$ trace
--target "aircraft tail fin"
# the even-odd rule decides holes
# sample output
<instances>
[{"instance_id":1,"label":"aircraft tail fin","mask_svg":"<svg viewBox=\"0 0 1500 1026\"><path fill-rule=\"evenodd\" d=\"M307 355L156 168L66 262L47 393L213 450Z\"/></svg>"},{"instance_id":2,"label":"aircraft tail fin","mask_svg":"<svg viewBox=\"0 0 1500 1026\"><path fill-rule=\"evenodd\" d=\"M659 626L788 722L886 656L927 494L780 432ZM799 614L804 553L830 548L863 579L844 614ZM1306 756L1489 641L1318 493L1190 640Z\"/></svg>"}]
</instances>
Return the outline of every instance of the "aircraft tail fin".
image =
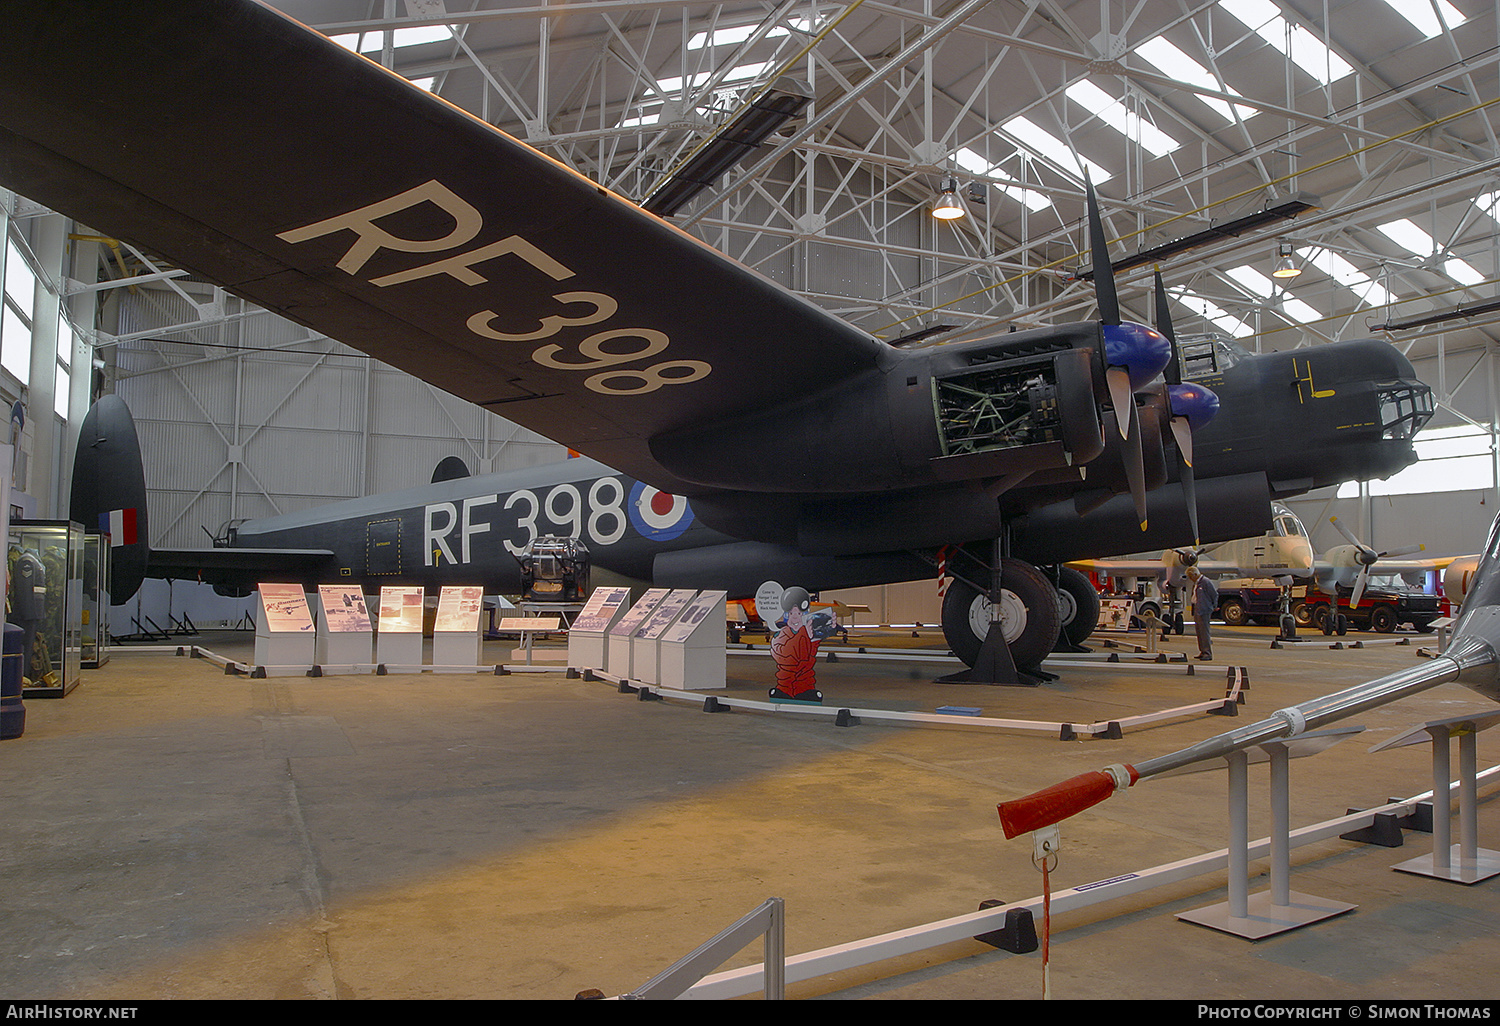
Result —
<instances>
[{"instance_id":1,"label":"aircraft tail fin","mask_svg":"<svg viewBox=\"0 0 1500 1026\"><path fill-rule=\"evenodd\" d=\"M460 457L451 455L443 458L436 466L431 477L432 484L453 480L462 479L472 475L468 468Z\"/></svg>"},{"instance_id":2,"label":"aircraft tail fin","mask_svg":"<svg viewBox=\"0 0 1500 1026\"><path fill-rule=\"evenodd\" d=\"M111 567L111 601L117 605L134 596L144 578L149 555L148 511L140 444L130 412L119 396L105 395L92 406L81 425L72 479L69 517L89 531L101 531L109 536Z\"/></svg>"}]
</instances>

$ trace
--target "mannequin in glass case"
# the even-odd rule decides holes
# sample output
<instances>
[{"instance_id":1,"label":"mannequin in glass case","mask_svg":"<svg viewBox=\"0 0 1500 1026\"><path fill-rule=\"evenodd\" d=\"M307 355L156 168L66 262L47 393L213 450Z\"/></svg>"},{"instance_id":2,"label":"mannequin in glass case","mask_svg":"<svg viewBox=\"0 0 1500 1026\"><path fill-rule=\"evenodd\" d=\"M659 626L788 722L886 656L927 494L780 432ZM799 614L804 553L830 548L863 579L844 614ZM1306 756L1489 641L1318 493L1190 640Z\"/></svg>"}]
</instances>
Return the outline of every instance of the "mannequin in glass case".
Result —
<instances>
[{"instance_id":1,"label":"mannequin in glass case","mask_svg":"<svg viewBox=\"0 0 1500 1026\"><path fill-rule=\"evenodd\" d=\"M28 684L34 684L38 678L35 672L35 645L38 629L45 617L46 597L46 572L41 559L31 552L22 550L15 557L11 565L10 610L9 620L22 628L25 633L23 648L23 677Z\"/></svg>"}]
</instances>

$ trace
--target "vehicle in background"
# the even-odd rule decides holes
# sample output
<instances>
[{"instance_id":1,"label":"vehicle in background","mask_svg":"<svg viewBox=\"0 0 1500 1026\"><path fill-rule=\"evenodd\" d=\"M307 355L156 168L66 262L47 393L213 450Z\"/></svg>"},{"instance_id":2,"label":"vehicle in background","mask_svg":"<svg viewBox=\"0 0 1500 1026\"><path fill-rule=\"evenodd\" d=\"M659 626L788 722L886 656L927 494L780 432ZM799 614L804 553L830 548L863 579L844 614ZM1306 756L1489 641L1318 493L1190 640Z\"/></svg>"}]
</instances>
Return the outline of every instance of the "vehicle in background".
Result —
<instances>
[{"instance_id":1,"label":"vehicle in background","mask_svg":"<svg viewBox=\"0 0 1500 1026\"><path fill-rule=\"evenodd\" d=\"M1325 624L1338 613L1345 616L1352 627L1384 634L1393 633L1403 624L1410 624L1418 633L1431 633L1433 621L1447 614L1447 603L1444 597L1407 584L1399 574L1371 576L1357 604L1351 608L1352 588L1337 587L1337 598L1316 586L1309 586L1299 608L1293 606L1300 625L1325 629Z\"/></svg>"}]
</instances>

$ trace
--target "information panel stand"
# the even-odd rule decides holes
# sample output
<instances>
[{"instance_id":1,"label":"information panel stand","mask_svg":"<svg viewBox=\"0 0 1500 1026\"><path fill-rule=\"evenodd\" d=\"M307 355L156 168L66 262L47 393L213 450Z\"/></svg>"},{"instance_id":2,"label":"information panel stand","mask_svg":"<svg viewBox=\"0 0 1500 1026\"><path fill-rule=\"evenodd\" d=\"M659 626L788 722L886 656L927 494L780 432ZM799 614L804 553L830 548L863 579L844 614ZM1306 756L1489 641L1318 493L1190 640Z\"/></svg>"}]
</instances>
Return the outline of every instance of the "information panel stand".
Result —
<instances>
[{"instance_id":1,"label":"information panel stand","mask_svg":"<svg viewBox=\"0 0 1500 1026\"><path fill-rule=\"evenodd\" d=\"M607 665L607 650L606 639L609 631L625 613L629 605L629 587L610 587L596 589L573 622L568 635L568 667L578 669L605 670Z\"/></svg>"},{"instance_id":2,"label":"information panel stand","mask_svg":"<svg viewBox=\"0 0 1500 1026\"><path fill-rule=\"evenodd\" d=\"M1429 722L1372 748L1371 753L1430 741L1432 745L1432 776L1433 788L1432 821L1433 846L1431 854L1417 857L1392 867L1399 871L1472 885L1500 873L1500 853L1478 847L1477 792L1477 736L1500 721L1500 712L1474 716L1464 716ZM1460 842L1451 844L1450 756L1451 740L1454 736L1460 740L1459 805Z\"/></svg>"},{"instance_id":3,"label":"information panel stand","mask_svg":"<svg viewBox=\"0 0 1500 1026\"><path fill-rule=\"evenodd\" d=\"M694 589L672 590L656 607L636 631L632 638L632 669L631 678L650 684L662 684L658 672L658 655L660 638L682 613L697 594Z\"/></svg>"},{"instance_id":4,"label":"information panel stand","mask_svg":"<svg viewBox=\"0 0 1500 1026\"><path fill-rule=\"evenodd\" d=\"M694 599L661 638L658 657L658 682L661 686L688 690L722 689L726 687L727 661L725 630L726 591L704 591Z\"/></svg>"},{"instance_id":5,"label":"information panel stand","mask_svg":"<svg viewBox=\"0 0 1500 1026\"><path fill-rule=\"evenodd\" d=\"M432 657L432 672L463 672L472 673L479 662L481 649L481 618L483 603L483 587L476 586L445 586L441 589L433 636Z\"/></svg>"},{"instance_id":6,"label":"information panel stand","mask_svg":"<svg viewBox=\"0 0 1500 1026\"><path fill-rule=\"evenodd\" d=\"M632 675L632 637L659 603L668 595L668 589L650 589L609 629L607 641L607 672L622 679L630 679Z\"/></svg>"},{"instance_id":7,"label":"information panel stand","mask_svg":"<svg viewBox=\"0 0 1500 1026\"><path fill-rule=\"evenodd\" d=\"M268 676L304 675L315 662L315 631L306 595L299 584L260 583L256 608L255 663Z\"/></svg>"},{"instance_id":8,"label":"information panel stand","mask_svg":"<svg viewBox=\"0 0 1500 1026\"><path fill-rule=\"evenodd\" d=\"M372 663L373 644L371 619L362 590L358 587L345 585L320 585L317 593L320 606L316 635L315 658L320 673L368 672Z\"/></svg>"},{"instance_id":9,"label":"information panel stand","mask_svg":"<svg viewBox=\"0 0 1500 1026\"><path fill-rule=\"evenodd\" d=\"M378 633L376 643L376 663L404 666L418 666L422 663L423 645L424 589L420 587L400 586L382 586L378 614Z\"/></svg>"}]
</instances>

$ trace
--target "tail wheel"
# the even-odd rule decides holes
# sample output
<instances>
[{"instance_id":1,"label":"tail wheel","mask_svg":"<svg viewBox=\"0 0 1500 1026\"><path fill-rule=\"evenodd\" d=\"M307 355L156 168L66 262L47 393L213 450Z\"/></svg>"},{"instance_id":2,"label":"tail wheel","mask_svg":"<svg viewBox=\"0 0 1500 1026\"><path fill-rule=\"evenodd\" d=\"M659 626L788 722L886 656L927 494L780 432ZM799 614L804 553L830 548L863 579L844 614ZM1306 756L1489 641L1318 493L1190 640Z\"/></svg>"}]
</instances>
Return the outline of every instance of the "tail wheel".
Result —
<instances>
[{"instance_id":1,"label":"tail wheel","mask_svg":"<svg viewBox=\"0 0 1500 1026\"><path fill-rule=\"evenodd\" d=\"M1001 563L1000 629L1017 667L1036 667L1054 650L1060 631L1060 618L1057 592L1047 578L1035 567L1019 560L1005 559ZM991 605L988 596L956 578L950 585L944 598L942 613L945 638L956 656L970 666L974 665L991 624Z\"/></svg>"},{"instance_id":2,"label":"tail wheel","mask_svg":"<svg viewBox=\"0 0 1500 1026\"><path fill-rule=\"evenodd\" d=\"M1090 637L1098 625L1100 602L1098 593L1085 574L1068 567L1061 567L1058 571L1058 583L1057 592L1061 614L1060 638L1073 646L1079 646Z\"/></svg>"}]
</instances>

